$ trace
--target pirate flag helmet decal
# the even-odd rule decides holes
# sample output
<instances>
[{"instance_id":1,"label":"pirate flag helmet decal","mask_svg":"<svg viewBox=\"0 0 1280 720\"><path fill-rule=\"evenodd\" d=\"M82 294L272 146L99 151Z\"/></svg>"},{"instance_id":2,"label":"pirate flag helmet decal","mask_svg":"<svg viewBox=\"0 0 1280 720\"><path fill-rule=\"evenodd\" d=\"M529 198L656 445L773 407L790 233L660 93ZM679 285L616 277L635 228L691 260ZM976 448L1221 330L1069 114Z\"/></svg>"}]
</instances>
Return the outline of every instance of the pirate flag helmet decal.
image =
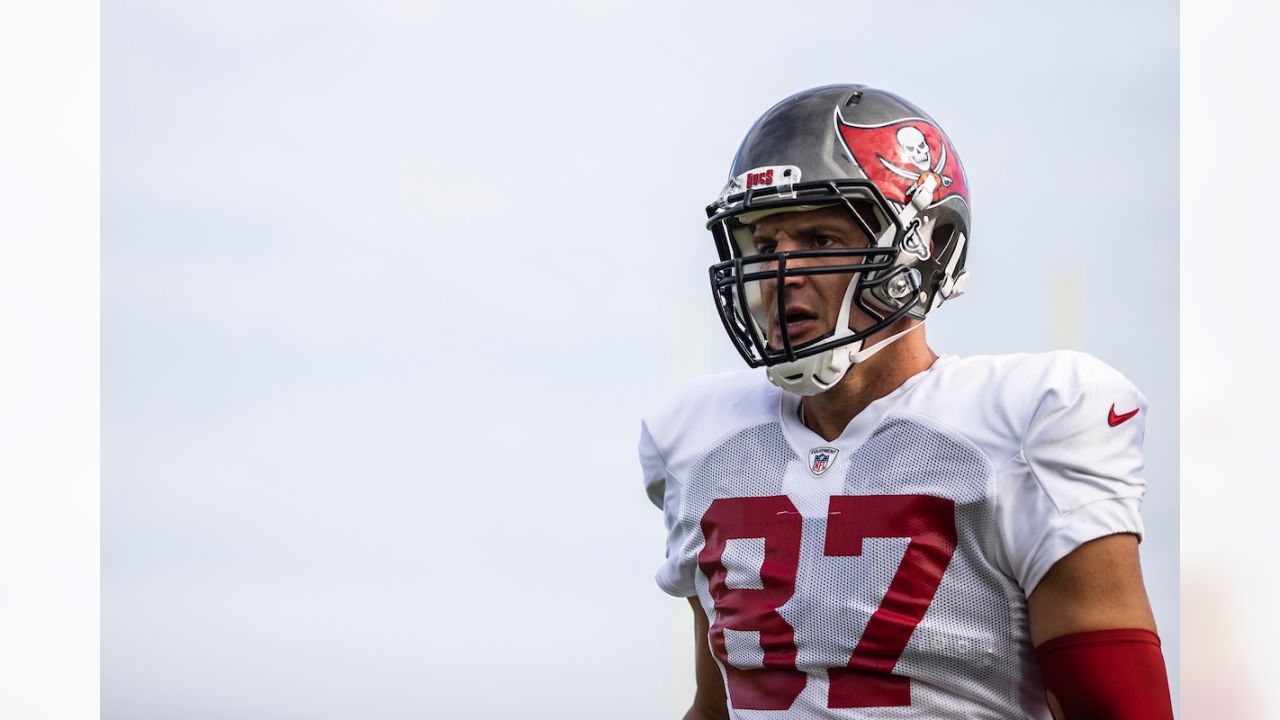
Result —
<instances>
[{"instance_id":1,"label":"pirate flag helmet decal","mask_svg":"<svg viewBox=\"0 0 1280 720\"><path fill-rule=\"evenodd\" d=\"M900 204L905 203L907 194L930 173L936 176L937 188L932 199L936 203L951 194L960 195L968 204L968 190L963 169L947 137L929 121L921 118L912 118L879 126L865 127L849 124L839 120L838 131L848 153L872 182L878 186L888 199Z\"/></svg>"},{"instance_id":2,"label":"pirate flag helmet decal","mask_svg":"<svg viewBox=\"0 0 1280 720\"><path fill-rule=\"evenodd\" d=\"M963 293L968 275L963 271L971 222L968 181L956 149L935 121L920 109L894 94L860 85L831 85L807 90L781 101L756 121L741 144L722 192L706 210L721 262L710 267L711 285L721 319L736 348L751 367L767 366L770 381L796 394L813 395L831 388L852 367L916 327L938 305ZM842 207L866 238L865 246L810 248L781 252L761 252L753 238L753 225L772 214ZM839 276L848 282L839 316L816 337L792 337L789 311L787 292L774 292L790 278L819 275Z\"/></svg>"}]
</instances>

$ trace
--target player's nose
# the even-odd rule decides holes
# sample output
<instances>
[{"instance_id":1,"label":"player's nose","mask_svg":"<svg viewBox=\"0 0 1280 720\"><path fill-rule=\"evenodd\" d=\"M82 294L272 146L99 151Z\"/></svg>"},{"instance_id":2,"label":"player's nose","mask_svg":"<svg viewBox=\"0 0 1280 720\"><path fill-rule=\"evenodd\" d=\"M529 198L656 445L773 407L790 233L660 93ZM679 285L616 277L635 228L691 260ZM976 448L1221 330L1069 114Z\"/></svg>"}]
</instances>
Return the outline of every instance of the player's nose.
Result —
<instances>
[{"instance_id":1,"label":"player's nose","mask_svg":"<svg viewBox=\"0 0 1280 720\"><path fill-rule=\"evenodd\" d=\"M789 252L802 249L804 246L796 239L783 232L777 239L777 244L775 252ZM783 278L784 287L797 287L804 284L804 276L786 272ZM793 269L807 266L812 261L802 258L790 258L785 262L786 269Z\"/></svg>"}]
</instances>

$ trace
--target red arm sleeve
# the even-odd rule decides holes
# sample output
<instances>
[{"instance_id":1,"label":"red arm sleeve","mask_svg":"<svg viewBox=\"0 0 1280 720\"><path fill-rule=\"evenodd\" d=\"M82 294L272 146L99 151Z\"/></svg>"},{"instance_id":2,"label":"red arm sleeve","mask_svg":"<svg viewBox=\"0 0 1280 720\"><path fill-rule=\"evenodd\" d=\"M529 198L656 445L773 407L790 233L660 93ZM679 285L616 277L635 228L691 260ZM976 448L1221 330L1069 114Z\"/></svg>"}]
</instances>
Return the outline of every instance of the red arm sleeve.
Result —
<instances>
[{"instance_id":1,"label":"red arm sleeve","mask_svg":"<svg viewBox=\"0 0 1280 720\"><path fill-rule=\"evenodd\" d=\"M1069 634L1048 640L1035 648L1044 686L1061 712L1061 720L1172 720L1173 716L1166 671L1158 636L1151 631L1140 629L1110 629Z\"/></svg>"}]
</instances>

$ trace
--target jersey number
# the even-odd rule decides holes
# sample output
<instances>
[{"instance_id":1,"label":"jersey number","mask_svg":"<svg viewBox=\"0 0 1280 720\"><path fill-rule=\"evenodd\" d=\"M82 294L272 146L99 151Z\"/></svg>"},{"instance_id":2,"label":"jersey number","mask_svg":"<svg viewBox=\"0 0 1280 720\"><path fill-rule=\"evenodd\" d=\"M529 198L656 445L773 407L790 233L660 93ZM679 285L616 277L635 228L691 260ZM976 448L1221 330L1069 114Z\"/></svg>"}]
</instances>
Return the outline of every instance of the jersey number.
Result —
<instances>
[{"instance_id":1,"label":"jersey number","mask_svg":"<svg viewBox=\"0 0 1280 720\"><path fill-rule=\"evenodd\" d=\"M720 498L712 503L700 522L706 541L697 561L707 578L717 616L708 633L711 650L725 669L732 706L741 709L788 710L805 686L807 674L797 669L793 627L776 611L795 593L803 519L787 496ZM846 667L829 669L828 708L910 706L910 679L891 673L915 629L928 608L956 547L954 501L925 495L831 496L827 518L824 554L828 556L859 556L864 538L910 538L909 545L878 609L871 617ZM759 588L731 588L726 585L727 570L721 560L728 540L763 537L765 545ZM729 664L724 629L758 632L764 660L762 668L737 668Z\"/></svg>"}]
</instances>

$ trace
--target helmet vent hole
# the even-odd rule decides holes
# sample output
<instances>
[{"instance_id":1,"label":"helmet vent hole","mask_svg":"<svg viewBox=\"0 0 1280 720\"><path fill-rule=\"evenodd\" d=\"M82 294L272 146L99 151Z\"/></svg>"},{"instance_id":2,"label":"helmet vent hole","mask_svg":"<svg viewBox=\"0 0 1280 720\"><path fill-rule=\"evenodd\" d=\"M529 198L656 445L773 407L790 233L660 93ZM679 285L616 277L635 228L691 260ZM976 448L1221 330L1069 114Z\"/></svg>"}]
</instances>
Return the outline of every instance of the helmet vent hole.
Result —
<instances>
[{"instance_id":1,"label":"helmet vent hole","mask_svg":"<svg viewBox=\"0 0 1280 720\"><path fill-rule=\"evenodd\" d=\"M860 101L862 97L862 91L854 91L843 104L847 107L851 107L857 105Z\"/></svg>"}]
</instances>

